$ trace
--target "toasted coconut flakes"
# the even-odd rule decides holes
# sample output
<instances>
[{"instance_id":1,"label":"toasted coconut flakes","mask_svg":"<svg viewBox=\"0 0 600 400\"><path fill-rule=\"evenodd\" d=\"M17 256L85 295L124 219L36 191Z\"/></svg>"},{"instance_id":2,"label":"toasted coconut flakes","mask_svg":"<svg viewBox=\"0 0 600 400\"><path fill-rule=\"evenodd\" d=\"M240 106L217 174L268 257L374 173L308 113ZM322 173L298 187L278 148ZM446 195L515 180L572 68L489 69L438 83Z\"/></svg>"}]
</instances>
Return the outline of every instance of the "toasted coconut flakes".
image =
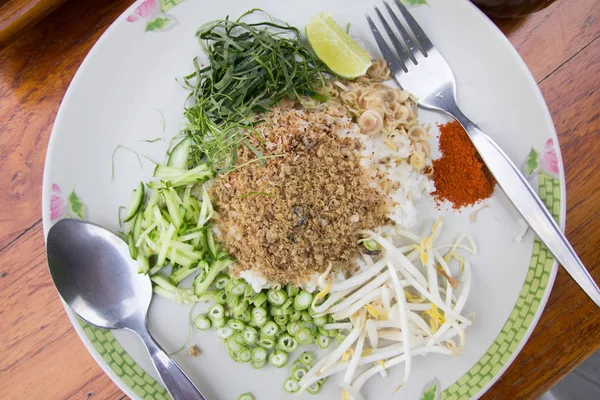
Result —
<instances>
[{"instance_id":1,"label":"toasted coconut flakes","mask_svg":"<svg viewBox=\"0 0 600 400\"><path fill-rule=\"evenodd\" d=\"M352 129L353 125L348 118L333 117L325 112L290 109L283 110L277 108L265 116L265 121L256 127L265 145L253 136L251 143L262 150L264 155L283 154L283 157L266 159L264 166L253 163L216 179L212 191L218 215L219 240L238 261L233 273L248 270L257 271L270 281L302 285L310 280L311 275L324 272L330 262L342 270L349 270L357 252L358 231L387 224L390 202L376 186L361 165L357 151L363 147L358 139L338 136L339 131ZM257 156L245 147L239 151L238 164L242 165ZM269 196L244 196L245 193L270 193Z\"/></svg>"}]
</instances>

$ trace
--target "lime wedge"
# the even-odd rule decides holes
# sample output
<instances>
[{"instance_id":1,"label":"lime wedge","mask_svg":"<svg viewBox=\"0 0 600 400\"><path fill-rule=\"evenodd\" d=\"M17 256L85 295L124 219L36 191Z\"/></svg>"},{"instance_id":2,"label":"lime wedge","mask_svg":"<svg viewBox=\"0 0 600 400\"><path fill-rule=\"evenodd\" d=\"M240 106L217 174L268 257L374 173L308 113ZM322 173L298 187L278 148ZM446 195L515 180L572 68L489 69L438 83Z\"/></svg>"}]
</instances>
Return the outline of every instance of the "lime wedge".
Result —
<instances>
[{"instance_id":1,"label":"lime wedge","mask_svg":"<svg viewBox=\"0 0 600 400\"><path fill-rule=\"evenodd\" d=\"M347 34L343 30L333 19L329 13L320 13L312 16L305 29L308 42L318 57L336 74L345 78L352 79L365 74L367 70L371 65L371 58L367 52Z\"/></svg>"}]
</instances>

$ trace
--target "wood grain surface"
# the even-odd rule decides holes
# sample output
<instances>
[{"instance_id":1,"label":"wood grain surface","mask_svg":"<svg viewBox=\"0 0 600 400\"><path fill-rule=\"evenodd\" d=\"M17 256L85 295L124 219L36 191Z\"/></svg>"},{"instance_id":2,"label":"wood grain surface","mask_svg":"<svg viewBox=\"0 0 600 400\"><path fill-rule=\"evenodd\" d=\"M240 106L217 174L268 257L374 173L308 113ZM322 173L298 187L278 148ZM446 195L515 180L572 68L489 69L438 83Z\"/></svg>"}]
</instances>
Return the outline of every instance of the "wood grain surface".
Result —
<instances>
[{"instance_id":1,"label":"wood grain surface","mask_svg":"<svg viewBox=\"0 0 600 400\"><path fill-rule=\"evenodd\" d=\"M0 2L0 42L8 41L14 39L19 31L29 25L33 24L46 16L66 0L4 0Z\"/></svg>"},{"instance_id":2,"label":"wood grain surface","mask_svg":"<svg viewBox=\"0 0 600 400\"><path fill-rule=\"evenodd\" d=\"M130 5L131 0L88 0L68 2L35 26L27 27L14 42L0 46L0 244L0 399L120 399L125 397L95 363L70 325L47 271L41 221L41 189L45 152L52 125L61 100L76 70L91 47L114 19ZM498 23L523 57L541 88L557 128L567 176L567 235L596 281L600 281L600 125L600 9L597 0L560 0L547 9L523 19ZM483 398L488 399L535 399L600 346L600 312L561 268L547 306L532 336L514 363Z\"/></svg>"}]
</instances>

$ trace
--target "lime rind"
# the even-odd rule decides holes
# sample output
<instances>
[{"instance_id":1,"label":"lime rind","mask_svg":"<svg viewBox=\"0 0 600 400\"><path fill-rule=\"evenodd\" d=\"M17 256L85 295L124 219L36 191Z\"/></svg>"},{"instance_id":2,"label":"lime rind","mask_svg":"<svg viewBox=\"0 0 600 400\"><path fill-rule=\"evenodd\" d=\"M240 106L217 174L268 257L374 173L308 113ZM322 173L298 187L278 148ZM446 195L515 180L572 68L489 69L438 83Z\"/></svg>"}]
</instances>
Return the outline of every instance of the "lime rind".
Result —
<instances>
[{"instance_id":1,"label":"lime rind","mask_svg":"<svg viewBox=\"0 0 600 400\"><path fill-rule=\"evenodd\" d=\"M347 34L343 30L333 19L329 13L320 13L311 18L305 30L308 41L318 57L337 75L346 78L352 79L365 74L367 70L372 64L370 55L357 43Z\"/></svg>"}]
</instances>

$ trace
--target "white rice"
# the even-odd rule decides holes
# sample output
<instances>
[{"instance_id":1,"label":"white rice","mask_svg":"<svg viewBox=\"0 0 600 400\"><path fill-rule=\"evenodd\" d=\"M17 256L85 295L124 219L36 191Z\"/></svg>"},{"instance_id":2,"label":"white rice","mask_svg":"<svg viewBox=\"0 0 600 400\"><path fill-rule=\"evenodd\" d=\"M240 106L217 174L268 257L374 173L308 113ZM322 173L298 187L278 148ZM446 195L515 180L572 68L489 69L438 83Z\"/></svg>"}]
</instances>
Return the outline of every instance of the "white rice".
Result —
<instances>
[{"instance_id":1,"label":"white rice","mask_svg":"<svg viewBox=\"0 0 600 400\"><path fill-rule=\"evenodd\" d=\"M417 222L417 211L413 202L420 200L423 196L435 191L434 183L421 172L414 169L407 161L411 153L411 141L405 135L395 135L391 137L383 133L376 135L367 135L356 132L344 132L340 135L358 138L365 148L357 153L361 156L361 164L373 178L381 173L393 183L398 183L400 188L390 193L381 190L393 200L396 206L392 208L388 217L398 225L405 228L412 228ZM385 143L386 138L394 144L397 149L393 149Z\"/></svg>"},{"instance_id":2,"label":"white rice","mask_svg":"<svg viewBox=\"0 0 600 400\"><path fill-rule=\"evenodd\" d=\"M266 280L258 271L252 270L246 270L241 272L240 273L240 278L244 279L248 284L252 286L253 290L257 293L263 289L267 289L271 287L271 283Z\"/></svg>"}]
</instances>

